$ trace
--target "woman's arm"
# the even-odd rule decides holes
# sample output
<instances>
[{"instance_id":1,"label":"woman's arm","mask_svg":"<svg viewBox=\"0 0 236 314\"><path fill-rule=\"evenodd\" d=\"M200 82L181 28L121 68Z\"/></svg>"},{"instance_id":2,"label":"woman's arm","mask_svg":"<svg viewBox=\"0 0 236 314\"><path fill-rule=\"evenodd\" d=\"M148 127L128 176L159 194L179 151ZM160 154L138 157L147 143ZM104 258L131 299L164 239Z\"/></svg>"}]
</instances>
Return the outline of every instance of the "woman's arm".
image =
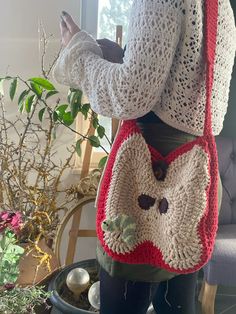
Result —
<instances>
[{"instance_id":1,"label":"woman's arm","mask_svg":"<svg viewBox=\"0 0 236 314\"><path fill-rule=\"evenodd\" d=\"M159 99L161 95L172 64L177 44L180 36L182 20L182 9L176 8L172 1L154 0L136 0L134 3L130 22L128 39L126 52L123 64L115 64L107 61L102 58L102 53L96 41L84 31L77 33L72 39L61 55L54 70L54 76L58 82L80 89L88 96L92 109L99 114L120 119L130 119L137 118L144 115L152 109Z\"/></svg>"}]
</instances>

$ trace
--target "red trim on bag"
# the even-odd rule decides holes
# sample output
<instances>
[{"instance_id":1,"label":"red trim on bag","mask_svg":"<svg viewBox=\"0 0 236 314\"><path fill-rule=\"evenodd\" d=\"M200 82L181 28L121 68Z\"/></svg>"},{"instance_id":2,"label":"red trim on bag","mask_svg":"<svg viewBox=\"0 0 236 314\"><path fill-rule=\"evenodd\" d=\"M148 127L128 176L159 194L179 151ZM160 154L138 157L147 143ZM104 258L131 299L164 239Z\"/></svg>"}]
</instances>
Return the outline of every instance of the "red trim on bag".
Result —
<instances>
[{"instance_id":1,"label":"red trim on bag","mask_svg":"<svg viewBox=\"0 0 236 314\"><path fill-rule=\"evenodd\" d=\"M97 231L98 237L103 247L107 254L117 261L130 264L149 264L153 266L160 267L172 272L185 273L189 273L199 270L209 259L213 249L213 245L217 228L217 221L215 213L218 215L218 198L217 194L211 193L209 195L209 189L217 190L217 180L211 180L206 192L209 196L207 199L207 204L204 216L199 224L198 232L203 246L200 262L193 268L181 270L172 268L164 261L161 251L152 244L151 242L147 241L137 246L131 253L123 254L117 254L110 249L105 242L103 233L101 226L102 221L106 218L105 211L107 197L112 177L112 171L118 150L124 141L131 135L141 133L134 120L130 121L125 121L122 125L119 133L114 144L106 167L105 174L102 179L98 201L97 224ZM211 144L211 149L209 149L209 143L214 142L214 138L210 138L206 141L205 137L200 137L195 140L181 146L169 154L165 158L155 149L149 146L153 160L163 159L168 163L170 163L183 154L186 153L192 149L194 145L200 145L209 156L213 155L210 152L214 146ZM209 172L218 178L218 173L217 169L213 171L211 166L213 159L209 163ZM210 206L213 210L209 211Z\"/></svg>"},{"instance_id":2,"label":"red trim on bag","mask_svg":"<svg viewBox=\"0 0 236 314\"><path fill-rule=\"evenodd\" d=\"M202 254L199 262L195 267L187 269L174 269L164 262L160 249L156 248L151 242L147 241L137 246L131 253L123 254L118 254L109 249L104 240L104 236L101 226L102 221L107 217L105 212L107 196L109 191L112 175L112 171L118 150L122 144L131 134L141 132L134 121L124 121L114 143L107 163L104 175L101 182L98 200L97 223L96 222L98 238L107 254L117 261L130 264L148 264L165 269L172 272L183 273L190 273L196 271L206 264L210 258L213 250L218 224L218 162L217 151L214 136L212 135L211 106L211 99L214 76L213 70L215 59L216 40L217 28L218 0L206 0L206 38L207 72L206 87L207 91L206 112L204 132L204 136L198 138L191 142L184 144L171 153L164 157L156 150L149 145L149 149L153 160L163 159L168 163L173 162L176 158L192 149L195 144L200 145L208 155L209 159L208 167L210 176L210 182L206 190L207 202L205 212L199 224L198 231L202 246Z\"/></svg>"}]
</instances>

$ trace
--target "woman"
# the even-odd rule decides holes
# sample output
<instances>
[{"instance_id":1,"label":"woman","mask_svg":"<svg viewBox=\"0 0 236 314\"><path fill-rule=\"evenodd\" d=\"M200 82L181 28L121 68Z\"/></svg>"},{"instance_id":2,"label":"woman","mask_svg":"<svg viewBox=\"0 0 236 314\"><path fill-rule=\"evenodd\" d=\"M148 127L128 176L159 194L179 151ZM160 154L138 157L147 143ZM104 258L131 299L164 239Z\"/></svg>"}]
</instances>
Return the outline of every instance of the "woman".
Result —
<instances>
[{"instance_id":1,"label":"woman","mask_svg":"<svg viewBox=\"0 0 236 314\"><path fill-rule=\"evenodd\" d=\"M134 0L131 13L127 46L124 58L120 59L122 52L116 45L107 40L97 41L79 28L65 11L61 23L62 42L65 47L54 69L54 75L58 82L83 90L89 99L93 110L99 114L123 120L136 119L146 141L165 155L179 146L203 134L205 102L206 92L205 88L204 29L204 0ZM194 301L197 273L186 275L179 275L148 265L131 265L117 262L105 253L98 243L97 257L101 267L101 314L145 314L151 301L157 313L193 314L195 310ZM236 34L233 14L229 0L219 0L218 34L215 69L215 76L212 99L213 113L213 135L218 135L222 129L223 122L227 107L229 88L236 47Z\"/></svg>"}]
</instances>

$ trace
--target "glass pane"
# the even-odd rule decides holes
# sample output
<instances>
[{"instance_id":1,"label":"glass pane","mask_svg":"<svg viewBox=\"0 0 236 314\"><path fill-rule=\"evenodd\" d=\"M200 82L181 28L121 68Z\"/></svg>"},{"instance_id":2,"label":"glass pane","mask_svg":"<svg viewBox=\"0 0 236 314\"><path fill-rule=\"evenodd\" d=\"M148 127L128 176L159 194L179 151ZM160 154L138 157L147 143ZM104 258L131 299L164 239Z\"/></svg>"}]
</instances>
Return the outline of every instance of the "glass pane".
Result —
<instances>
[{"instance_id":1,"label":"glass pane","mask_svg":"<svg viewBox=\"0 0 236 314\"><path fill-rule=\"evenodd\" d=\"M133 0L99 0L98 24L98 38L107 38L114 41L116 38L116 25L123 25L123 43L125 43L127 34L128 23L130 10ZM106 133L111 140L111 119L103 117L100 117L101 124L106 128ZM108 151L109 150L109 146L105 138L102 143ZM100 151L99 149L96 151Z\"/></svg>"},{"instance_id":2,"label":"glass pane","mask_svg":"<svg viewBox=\"0 0 236 314\"><path fill-rule=\"evenodd\" d=\"M125 43L127 34L128 23L131 6L133 0L99 0L99 7L98 38L107 38L111 40L115 40L116 36L116 25L123 25L123 43Z\"/></svg>"}]
</instances>

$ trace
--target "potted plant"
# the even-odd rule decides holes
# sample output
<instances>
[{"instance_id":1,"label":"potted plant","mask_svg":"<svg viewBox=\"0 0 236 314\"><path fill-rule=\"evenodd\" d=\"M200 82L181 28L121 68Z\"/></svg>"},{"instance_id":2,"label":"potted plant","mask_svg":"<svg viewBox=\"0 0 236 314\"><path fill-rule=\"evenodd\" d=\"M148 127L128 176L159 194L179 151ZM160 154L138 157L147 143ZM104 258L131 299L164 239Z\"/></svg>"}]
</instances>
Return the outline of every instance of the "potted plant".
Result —
<instances>
[{"instance_id":1,"label":"potted plant","mask_svg":"<svg viewBox=\"0 0 236 314\"><path fill-rule=\"evenodd\" d=\"M18 283L22 285L27 285L34 284L40 281L59 266L51 248L51 239L53 239L59 220L59 210L64 207L65 203L69 203L68 197L63 204L58 204L58 197L61 193L60 188L61 179L64 173L71 165L71 161L73 157L73 150L69 150L67 159L63 162L57 163L52 159L55 152L53 136L54 124L53 119L49 117L47 125L43 125L35 121L35 116L38 115L36 104L33 100L32 95L29 95L24 104L26 115L17 116L14 120L8 120L5 113L5 99L0 95L0 158L1 162L0 173L0 212L15 216L18 212L21 216L21 228L17 235L17 244L24 248L25 252L19 261L20 273L18 279ZM13 100L12 88L16 88L14 79L11 84L10 94Z\"/></svg>"},{"instance_id":2,"label":"potted plant","mask_svg":"<svg viewBox=\"0 0 236 314\"><path fill-rule=\"evenodd\" d=\"M49 290L51 294L50 300L53 306L52 313L57 314L79 314L98 313L99 311L92 307L88 299L88 292L92 284L99 280L98 277L98 266L96 260L92 259L79 262L68 266L61 270L52 280L49 285ZM66 279L68 275L72 270L77 268L81 268L87 270L90 276L90 282L88 288L81 294L79 298L74 297L72 292L68 288L66 283Z\"/></svg>"},{"instance_id":3,"label":"potted plant","mask_svg":"<svg viewBox=\"0 0 236 314\"><path fill-rule=\"evenodd\" d=\"M44 47L44 53L42 57L42 77L32 77L24 80L20 75L0 77L0 158L1 162L0 171L0 214L12 216L20 215L21 223L21 228L14 237L14 246L18 247L17 260L17 286L13 289L27 289L19 291L32 291L32 298L34 294L36 299L44 294L37 295L38 288L34 286L59 267L52 249L52 244L60 219L60 211L67 211L70 203L74 201L74 195L69 187L63 190L61 184L65 172L72 167L73 159L76 152L80 157L82 153L82 143L88 141L94 147L100 147L105 153L99 164L100 169L104 166L107 158L108 152L101 143L101 139L106 138L109 144L111 144L104 127L100 123L98 116L92 111L89 104L82 102L82 92L74 89L69 89L66 101L65 100L64 93L55 88L49 78L55 59L46 71L44 65L44 60L46 48ZM54 158L57 152L55 145L58 130L62 125L76 135L76 141L68 148L66 160L58 160ZM74 123L79 115L90 120L90 125L96 133L91 135L90 129L83 133L77 132ZM18 106L19 113L14 120L7 119L5 106L8 97ZM2 288L1 293L5 293L2 299L5 307L9 307L11 289ZM43 36L43 42L46 47L47 39ZM4 252L0 250L0 258L3 258ZM59 201L61 195L63 195L63 203ZM8 231L4 236L4 240L9 235Z\"/></svg>"},{"instance_id":4,"label":"potted plant","mask_svg":"<svg viewBox=\"0 0 236 314\"><path fill-rule=\"evenodd\" d=\"M95 259L92 259L79 262L68 266L61 270L52 280L49 285L49 290L51 294L50 299L53 306L51 314L92 314L99 313L99 310L96 309L90 304L88 296L88 292L90 288L93 284L99 280L99 276L98 275L99 271L99 267ZM66 279L69 273L76 268L81 268L87 270L90 276L90 283L87 289L81 294L79 298L74 297L72 292L68 288L66 284ZM156 314L151 304L146 314ZM97 303L97 300L94 301Z\"/></svg>"},{"instance_id":5,"label":"potted plant","mask_svg":"<svg viewBox=\"0 0 236 314\"><path fill-rule=\"evenodd\" d=\"M9 314L18 313L35 313L35 307L42 304L45 311L48 306L46 301L50 294L44 291L42 287L33 286L27 287L21 287L16 283L20 272L19 267L20 258L24 253L24 249L17 244L17 234L21 231L22 223L21 214L18 212L14 213L6 212L1 212L0 215L0 305L1 313Z\"/></svg>"}]
</instances>

